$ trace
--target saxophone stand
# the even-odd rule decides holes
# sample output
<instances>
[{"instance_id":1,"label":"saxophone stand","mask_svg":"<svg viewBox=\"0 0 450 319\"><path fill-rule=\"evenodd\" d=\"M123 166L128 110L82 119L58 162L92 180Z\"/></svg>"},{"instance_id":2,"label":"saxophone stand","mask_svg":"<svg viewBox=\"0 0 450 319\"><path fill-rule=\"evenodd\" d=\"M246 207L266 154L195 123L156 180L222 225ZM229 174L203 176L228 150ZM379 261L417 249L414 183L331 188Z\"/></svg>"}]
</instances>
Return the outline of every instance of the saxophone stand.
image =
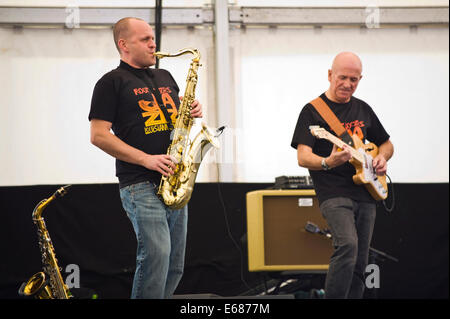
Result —
<instances>
[{"instance_id":1,"label":"saxophone stand","mask_svg":"<svg viewBox=\"0 0 450 319\"><path fill-rule=\"evenodd\" d=\"M369 261L368 259L369 264L373 264L377 265L382 263L387 260L395 262L400 261L396 258L376 249L369 247ZM321 230L317 225L313 223L308 221L305 226L305 230L309 232L314 234L318 234L326 237L332 240L332 236L329 229L325 229ZM379 288L373 288L366 291L365 296L369 299L377 299L378 295L377 290Z\"/></svg>"}]
</instances>

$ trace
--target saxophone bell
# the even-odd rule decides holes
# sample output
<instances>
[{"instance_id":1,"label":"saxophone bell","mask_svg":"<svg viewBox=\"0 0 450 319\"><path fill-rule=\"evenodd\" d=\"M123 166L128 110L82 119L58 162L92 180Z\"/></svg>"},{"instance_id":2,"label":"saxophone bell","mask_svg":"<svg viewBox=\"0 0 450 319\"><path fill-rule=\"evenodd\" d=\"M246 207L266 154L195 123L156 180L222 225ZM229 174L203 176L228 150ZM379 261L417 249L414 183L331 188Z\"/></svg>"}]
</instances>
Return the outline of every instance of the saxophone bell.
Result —
<instances>
[{"instance_id":1,"label":"saxophone bell","mask_svg":"<svg viewBox=\"0 0 450 319\"><path fill-rule=\"evenodd\" d=\"M49 280L48 276L46 276L44 272L38 272L31 277L26 283L22 283L21 287L19 289L19 295L26 297L33 297L37 299L54 299L49 284Z\"/></svg>"}]
</instances>

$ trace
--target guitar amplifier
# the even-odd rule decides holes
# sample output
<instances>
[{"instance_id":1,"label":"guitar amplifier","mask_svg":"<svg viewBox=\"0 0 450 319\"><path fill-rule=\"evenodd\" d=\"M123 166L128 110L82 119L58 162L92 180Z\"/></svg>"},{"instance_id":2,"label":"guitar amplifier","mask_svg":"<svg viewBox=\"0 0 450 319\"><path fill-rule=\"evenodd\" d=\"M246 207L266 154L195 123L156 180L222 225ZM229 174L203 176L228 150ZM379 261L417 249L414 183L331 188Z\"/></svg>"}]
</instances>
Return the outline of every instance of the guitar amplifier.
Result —
<instances>
[{"instance_id":1,"label":"guitar amplifier","mask_svg":"<svg viewBox=\"0 0 450 319\"><path fill-rule=\"evenodd\" d=\"M274 188L277 189L312 189L314 188L312 180L313 179L309 176L279 176L275 178L275 183Z\"/></svg>"},{"instance_id":2,"label":"guitar amplifier","mask_svg":"<svg viewBox=\"0 0 450 319\"><path fill-rule=\"evenodd\" d=\"M253 191L246 194L247 206L248 267L250 271L298 271L310 273L326 272L333 249L331 240L324 236L309 231L307 225L314 224L321 229L329 228L319 209L319 204L314 190L302 189L304 190L265 190Z\"/></svg>"}]
</instances>

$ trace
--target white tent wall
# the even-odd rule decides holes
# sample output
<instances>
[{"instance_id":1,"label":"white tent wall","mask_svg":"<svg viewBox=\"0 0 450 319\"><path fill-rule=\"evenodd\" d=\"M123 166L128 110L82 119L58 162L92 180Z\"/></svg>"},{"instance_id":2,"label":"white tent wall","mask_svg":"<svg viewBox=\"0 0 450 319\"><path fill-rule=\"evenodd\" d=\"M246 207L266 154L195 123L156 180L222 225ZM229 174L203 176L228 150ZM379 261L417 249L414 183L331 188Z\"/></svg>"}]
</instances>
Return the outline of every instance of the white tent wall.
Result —
<instances>
[{"instance_id":1,"label":"white tent wall","mask_svg":"<svg viewBox=\"0 0 450 319\"><path fill-rule=\"evenodd\" d=\"M202 66L199 71L197 97L205 107L204 121L212 126L229 125L222 137L222 149L207 158L199 173L198 182L212 182L217 180L217 169L214 158L232 168L232 174L226 182L272 182L278 175L307 175L307 171L298 167L295 150L290 147L291 138L301 107L328 88L327 71L333 58L339 51L348 50L358 53L363 62L363 78L355 95L371 104L392 137L396 152L390 164L389 173L394 182L428 183L433 182L448 182L448 70L449 53L448 26L422 27L398 27L366 29L351 27L327 27L231 28L229 36L232 82L231 123L218 123L215 101L214 35L212 26L196 28L164 28L162 35L162 50L172 52L185 47L196 47L202 52ZM118 65L119 57L113 43L111 29L106 27L73 29L51 28L22 28L0 27L0 186L77 183L116 183L114 159L90 144L88 115L93 87L101 76ZM183 93L189 61L189 56L162 59L160 67L171 70Z\"/></svg>"},{"instance_id":2,"label":"white tent wall","mask_svg":"<svg viewBox=\"0 0 450 319\"><path fill-rule=\"evenodd\" d=\"M69 31L60 29L31 29L25 28L20 30L0 29L1 49L0 69L2 70L0 77L1 96L0 117L2 123L0 127L0 163L2 170L0 177L0 185L15 185L117 182L115 175L114 159L90 144L88 117L92 92L96 82L105 73L117 67L119 60L110 29L74 29ZM205 53L202 64L209 65L207 52L211 50L212 32L205 29L193 31L185 29L163 31L164 49L173 52L183 47L192 46ZM161 60L160 67L170 69L183 94L190 59L184 58L168 58ZM200 68L197 98L202 101L208 101L206 68ZM209 117L205 113L205 121Z\"/></svg>"},{"instance_id":3,"label":"white tent wall","mask_svg":"<svg viewBox=\"0 0 450 319\"><path fill-rule=\"evenodd\" d=\"M352 51L357 53L363 61L363 76L355 95L371 105L390 134L395 147L395 155L389 163L389 173L394 182L448 182L448 107L449 103L448 84L448 28L397 28L361 29L357 28L289 29L248 29L244 32L232 32L232 41L235 46L235 60L239 63L236 88L239 92L236 106L239 122L236 133L238 163L234 174L237 181L270 182L279 175L308 175L307 170L298 167L295 150L289 147L300 110L308 102L328 89L327 71L335 55L342 51Z\"/></svg>"}]
</instances>

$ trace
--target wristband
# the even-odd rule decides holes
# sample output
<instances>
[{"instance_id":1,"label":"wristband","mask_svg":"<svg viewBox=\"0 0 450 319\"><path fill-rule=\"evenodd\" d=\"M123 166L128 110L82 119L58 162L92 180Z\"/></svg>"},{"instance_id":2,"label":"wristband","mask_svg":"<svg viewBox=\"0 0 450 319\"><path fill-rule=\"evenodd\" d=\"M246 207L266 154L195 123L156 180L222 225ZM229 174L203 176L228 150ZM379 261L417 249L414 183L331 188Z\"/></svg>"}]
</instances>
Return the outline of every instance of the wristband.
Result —
<instances>
[{"instance_id":1,"label":"wristband","mask_svg":"<svg viewBox=\"0 0 450 319\"><path fill-rule=\"evenodd\" d=\"M326 158L323 158L321 163L321 167L322 165L323 170L327 171L331 169L331 167L327 165L326 160Z\"/></svg>"}]
</instances>

